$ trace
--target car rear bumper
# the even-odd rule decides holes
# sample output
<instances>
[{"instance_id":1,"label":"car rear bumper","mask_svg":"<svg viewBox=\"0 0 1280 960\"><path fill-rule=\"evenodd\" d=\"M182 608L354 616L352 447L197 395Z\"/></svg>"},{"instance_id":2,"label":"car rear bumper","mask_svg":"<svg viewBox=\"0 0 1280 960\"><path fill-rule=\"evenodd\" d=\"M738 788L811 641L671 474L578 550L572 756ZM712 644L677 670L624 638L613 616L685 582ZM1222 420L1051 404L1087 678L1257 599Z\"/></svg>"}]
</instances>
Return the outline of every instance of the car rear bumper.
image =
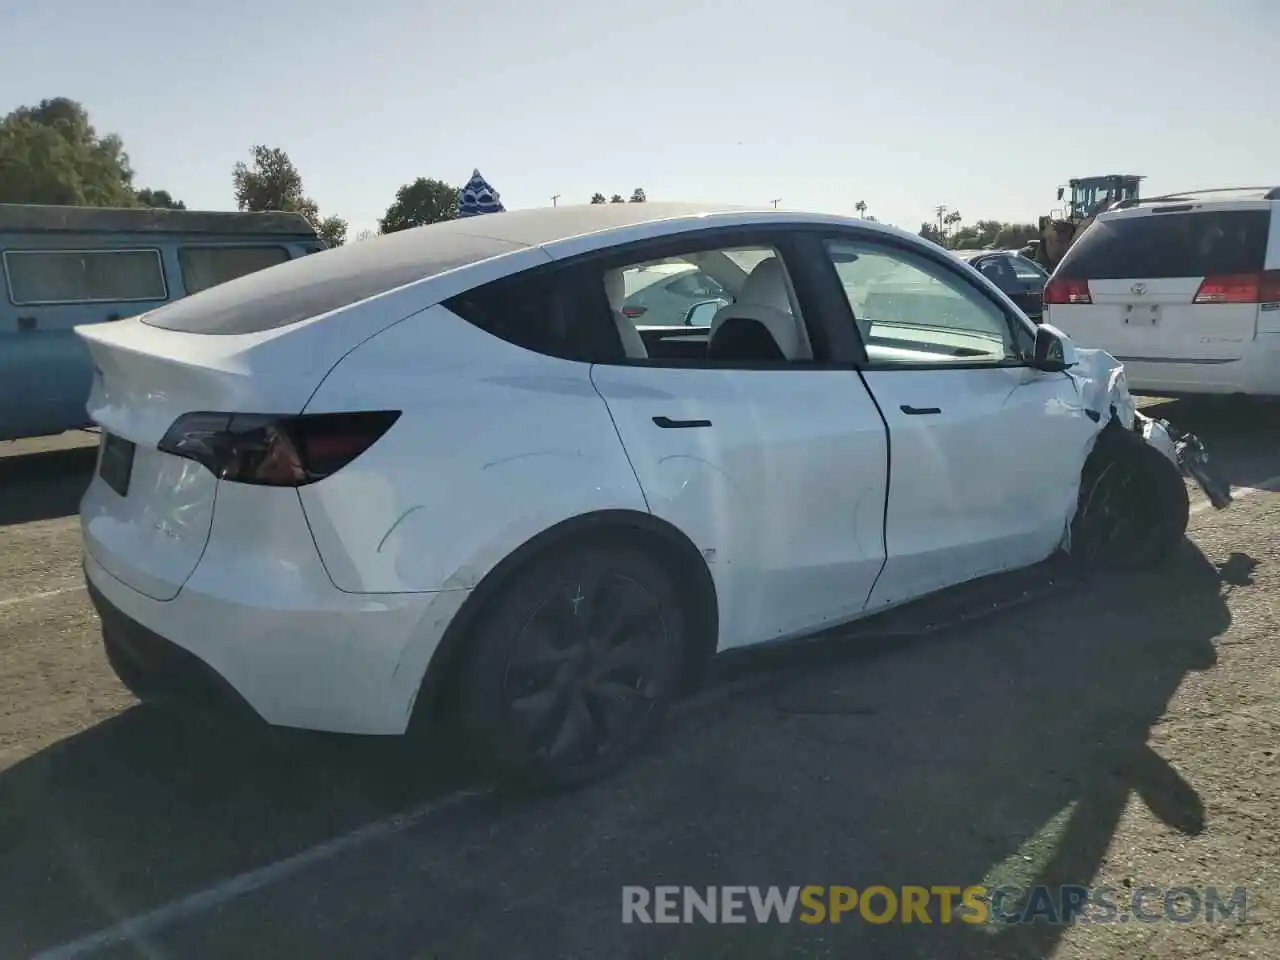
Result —
<instances>
[{"instance_id":1,"label":"car rear bumper","mask_svg":"<svg viewBox=\"0 0 1280 960\"><path fill-rule=\"evenodd\" d=\"M1246 346L1238 359L1190 360L1116 355L1124 364L1130 391L1166 395L1223 395L1280 396L1280 334L1261 334Z\"/></svg>"},{"instance_id":2,"label":"car rear bumper","mask_svg":"<svg viewBox=\"0 0 1280 960\"><path fill-rule=\"evenodd\" d=\"M469 592L460 590L428 594L348 595L329 586L320 599L314 581L299 592L295 577L283 577L271 590L256 582L251 603L229 599L227 570L202 577L203 563L173 600L153 600L119 580L89 554L84 562L87 589L100 615L107 654L121 680L142 699L176 700L220 712L253 716L272 725L354 734L403 734L425 670L446 628ZM260 602L264 592L277 598L269 607Z\"/></svg>"}]
</instances>

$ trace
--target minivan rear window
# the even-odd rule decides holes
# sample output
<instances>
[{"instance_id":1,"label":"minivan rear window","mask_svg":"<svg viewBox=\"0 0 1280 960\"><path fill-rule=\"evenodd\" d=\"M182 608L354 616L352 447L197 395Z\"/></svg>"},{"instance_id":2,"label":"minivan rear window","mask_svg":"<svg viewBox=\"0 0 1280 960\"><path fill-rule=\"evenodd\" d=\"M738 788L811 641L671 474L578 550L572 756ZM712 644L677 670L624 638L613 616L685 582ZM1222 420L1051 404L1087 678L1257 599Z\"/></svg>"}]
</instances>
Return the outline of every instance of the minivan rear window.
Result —
<instances>
[{"instance_id":1,"label":"minivan rear window","mask_svg":"<svg viewBox=\"0 0 1280 960\"><path fill-rule=\"evenodd\" d=\"M1269 210L1233 210L1158 214L1095 221L1068 250L1056 273L1064 279L1142 279L1187 278L1260 272L1264 267L1271 214Z\"/></svg>"}]
</instances>

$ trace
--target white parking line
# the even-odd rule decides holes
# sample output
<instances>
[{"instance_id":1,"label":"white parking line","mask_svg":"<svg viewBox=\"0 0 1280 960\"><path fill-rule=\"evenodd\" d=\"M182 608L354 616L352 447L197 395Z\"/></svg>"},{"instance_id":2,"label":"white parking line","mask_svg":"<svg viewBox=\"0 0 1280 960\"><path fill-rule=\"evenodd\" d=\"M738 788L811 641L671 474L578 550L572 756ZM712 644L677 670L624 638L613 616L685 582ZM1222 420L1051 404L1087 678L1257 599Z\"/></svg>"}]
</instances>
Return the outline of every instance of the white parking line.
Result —
<instances>
[{"instance_id":1,"label":"white parking line","mask_svg":"<svg viewBox=\"0 0 1280 960\"><path fill-rule=\"evenodd\" d=\"M31 960L73 960L105 948L131 942L140 944L163 928L181 920L206 912L254 891L276 883L315 865L372 842L394 836L468 800L485 795L486 791L464 790L410 810L367 825L345 835L325 842L263 867L243 873L183 898L172 901L156 909L127 919L113 926L75 941L51 948L35 955Z\"/></svg>"},{"instance_id":2,"label":"white parking line","mask_svg":"<svg viewBox=\"0 0 1280 960\"><path fill-rule=\"evenodd\" d=\"M1280 475L1266 479L1253 487L1232 487L1233 502L1261 492L1277 492L1280 488ZM1206 500L1192 505L1190 512L1194 516L1211 508L1212 504Z\"/></svg>"},{"instance_id":3,"label":"white parking line","mask_svg":"<svg viewBox=\"0 0 1280 960\"><path fill-rule=\"evenodd\" d=\"M78 585L51 590L15 598L0 599L0 608L19 605L42 600L84 590L82 583Z\"/></svg>"}]
</instances>

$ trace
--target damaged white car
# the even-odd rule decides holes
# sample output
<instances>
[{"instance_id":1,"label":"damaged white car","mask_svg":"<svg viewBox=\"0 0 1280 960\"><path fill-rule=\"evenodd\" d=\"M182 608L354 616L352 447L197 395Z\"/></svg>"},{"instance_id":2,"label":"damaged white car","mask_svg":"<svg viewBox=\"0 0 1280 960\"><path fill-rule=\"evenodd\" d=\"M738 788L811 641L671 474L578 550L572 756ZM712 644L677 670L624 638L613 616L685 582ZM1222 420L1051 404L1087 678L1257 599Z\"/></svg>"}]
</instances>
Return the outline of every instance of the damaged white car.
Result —
<instances>
[{"instance_id":1,"label":"damaged white car","mask_svg":"<svg viewBox=\"0 0 1280 960\"><path fill-rule=\"evenodd\" d=\"M116 673L142 697L182 696L230 704L272 725L390 736L457 719L479 757L505 780L553 786L585 782L621 762L653 731L669 701L717 651L811 633L1066 551L1090 567L1151 563L1169 555L1185 533L1189 504L1178 461L1203 475L1203 448L1136 414L1117 362L1030 321L989 281L927 241L874 223L831 216L642 203L497 213L392 234L307 257L229 282L137 318L79 329L97 367L89 411L103 431L98 470L82 504L86 576ZM621 302L634 276L661 264L688 264L716 282L714 299L691 290L683 325L637 326Z\"/></svg>"}]
</instances>

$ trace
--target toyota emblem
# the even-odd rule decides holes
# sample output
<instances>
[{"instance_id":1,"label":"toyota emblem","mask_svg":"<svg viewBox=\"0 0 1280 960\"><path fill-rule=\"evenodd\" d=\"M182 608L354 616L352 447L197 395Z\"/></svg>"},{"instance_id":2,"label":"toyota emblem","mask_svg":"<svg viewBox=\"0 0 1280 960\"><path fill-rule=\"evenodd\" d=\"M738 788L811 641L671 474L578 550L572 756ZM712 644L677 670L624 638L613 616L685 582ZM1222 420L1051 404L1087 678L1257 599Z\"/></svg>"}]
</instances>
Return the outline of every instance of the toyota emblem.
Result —
<instances>
[{"instance_id":1,"label":"toyota emblem","mask_svg":"<svg viewBox=\"0 0 1280 960\"><path fill-rule=\"evenodd\" d=\"M1147 291L1147 286L1143 283L1135 283L1131 288L1131 293L1136 296L1143 296Z\"/></svg>"}]
</instances>

